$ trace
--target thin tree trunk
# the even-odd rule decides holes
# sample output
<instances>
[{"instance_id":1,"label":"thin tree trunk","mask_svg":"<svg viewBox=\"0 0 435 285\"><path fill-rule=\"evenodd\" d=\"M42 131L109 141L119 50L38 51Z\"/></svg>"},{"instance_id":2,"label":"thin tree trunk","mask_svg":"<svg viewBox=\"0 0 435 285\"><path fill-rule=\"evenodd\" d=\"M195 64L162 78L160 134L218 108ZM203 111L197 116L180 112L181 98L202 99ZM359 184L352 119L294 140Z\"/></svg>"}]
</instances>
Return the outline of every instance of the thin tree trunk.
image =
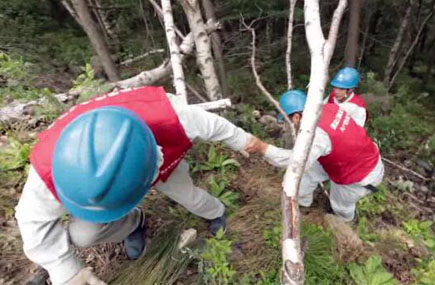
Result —
<instances>
[{"instance_id":1,"label":"thin tree trunk","mask_svg":"<svg viewBox=\"0 0 435 285\"><path fill-rule=\"evenodd\" d=\"M360 53L359 54L358 65L356 69L360 69L360 67L364 57L366 46L369 33L370 25L370 20L372 15L368 10L368 14L365 21L366 26L364 31L362 44L361 45Z\"/></svg>"},{"instance_id":2,"label":"thin tree trunk","mask_svg":"<svg viewBox=\"0 0 435 285\"><path fill-rule=\"evenodd\" d=\"M411 6L410 4L407 8L400 27L394 43L391 49L386 67L384 75L384 83L385 87L389 88L390 84L390 80L399 51L401 45L403 40L404 35L410 19L411 13Z\"/></svg>"},{"instance_id":3,"label":"thin tree trunk","mask_svg":"<svg viewBox=\"0 0 435 285\"><path fill-rule=\"evenodd\" d=\"M110 41L110 37L106 28L103 22L100 10L97 6L97 2L96 4L95 0L88 0L89 2L93 7L92 6L92 11L95 17L98 21L100 28L104 36L107 43L111 42Z\"/></svg>"},{"instance_id":4,"label":"thin tree trunk","mask_svg":"<svg viewBox=\"0 0 435 285\"><path fill-rule=\"evenodd\" d=\"M431 11L426 17L422 23L419 29L417 34L414 39L414 40L411 45L408 49L405 55L402 59L396 71L389 82L388 89L389 90L390 90L394 83L398 75L402 69L406 61L412 52L414 48L418 42L422 32L425 27L427 23L432 17L434 13L435 6L435 2L434 0L433 5Z\"/></svg>"},{"instance_id":5,"label":"thin tree trunk","mask_svg":"<svg viewBox=\"0 0 435 285\"><path fill-rule=\"evenodd\" d=\"M345 50L345 58L346 66L351 67L355 67L356 60L357 58L358 48L359 30L359 26L361 10L364 0L354 0L350 2L350 11L348 28L347 35L347 40Z\"/></svg>"},{"instance_id":6,"label":"thin tree trunk","mask_svg":"<svg viewBox=\"0 0 435 285\"><path fill-rule=\"evenodd\" d=\"M104 29L109 38L113 41L113 43L117 48L118 50L120 44L118 36L114 30L111 21L109 20L109 16L108 12L102 9L103 5L101 0L94 0L96 5L97 9L95 9L95 12L98 13L99 20L103 29Z\"/></svg>"},{"instance_id":7,"label":"thin tree trunk","mask_svg":"<svg viewBox=\"0 0 435 285\"><path fill-rule=\"evenodd\" d=\"M163 15L165 26L165 30L169 48L173 72L173 83L176 90L177 96L181 96L187 105L187 96L185 82L184 73L182 65L182 60L179 47L177 41L177 37L175 32L175 28L173 19L171 3L170 0L162 0L161 3L162 5Z\"/></svg>"},{"instance_id":8,"label":"thin tree trunk","mask_svg":"<svg viewBox=\"0 0 435 285\"><path fill-rule=\"evenodd\" d=\"M76 12L69 1L67 0L63 0L61 1L63 5L66 9L79 25L83 28L83 26Z\"/></svg>"},{"instance_id":9,"label":"thin tree trunk","mask_svg":"<svg viewBox=\"0 0 435 285\"><path fill-rule=\"evenodd\" d=\"M301 124L289 164L284 178L283 187L283 199L282 203L283 219L283 231L282 254L283 259L282 284L295 284L300 285L304 284L304 272L303 255L300 242L300 215L298 207L298 200L299 186L300 182L314 137L315 130L320 116L323 96L328 78L328 69L335 45L337 37L339 25L347 3L347 0L340 0L338 5L334 13L329 33L328 40L325 41L320 22L319 0L305 0L304 5L304 11L306 35L311 55L311 67L310 82L307 99Z\"/></svg>"},{"instance_id":10,"label":"thin tree trunk","mask_svg":"<svg viewBox=\"0 0 435 285\"><path fill-rule=\"evenodd\" d=\"M226 73L225 66L223 58L223 53L221 37L217 31L211 34L211 40L213 52L215 58L217 62L218 70L220 85L222 89L223 96L228 97L229 95L226 77ZM215 14L215 9L213 4L211 0L202 0L202 3L207 20L208 21L218 22Z\"/></svg>"},{"instance_id":11,"label":"thin tree trunk","mask_svg":"<svg viewBox=\"0 0 435 285\"><path fill-rule=\"evenodd\" d=\"M198 1L196 0L179 0L186 14L189 24L189 25L194 37L197 54L197 63L204 80L208 98L212 101L222 98L222 94L213 64L213 58L211 52L210 40L209 40L201 14Z\"/></svg>"},{"instance_id":12,"label":"thin tree trunk","mask_svg":"<svg viewBox=\"0 0 435 285\"><path fill-rule=\"evenodd\" d=\"M159 18L163 19L163 12L161 7L153 0L149 0L149 1L152 5L154 8L156 12L159 16ZM175 27L175 31L180 38L183 39L184 39L184 36L182 32L180 31Z\"/></svg>"},{"instance_id":13,"label":"thin tree trunk","mask_svg":"<svg viewBox=\"0 0 435 285\"><path fill-rule=\"evenodd\" d=\"M111 55L103 36L102 36L100 30L99 32L98 27L93 20L89 9L85 0L72 0L72 3L77 14L81 24L92 44L95 50L101 61L102 66L110 81L118 81L120 78L118 71L114 62L111 57Z\"/></svg>"},{"instance_id":14,"label":"thin tree trunk","mask_svg":"<svg viewBox=\"0 0 435 285\"><path fill-rule=\"evenodd\" d=\"M288 90L294 89L293 88L292 72L291 63L291 58L292 38L293 31L294 13L295 7L297 0L290 0L289 14L289 18L287 36L287 42L286 59L287 79L288 86Z\"/></svg>"}]
</instances>

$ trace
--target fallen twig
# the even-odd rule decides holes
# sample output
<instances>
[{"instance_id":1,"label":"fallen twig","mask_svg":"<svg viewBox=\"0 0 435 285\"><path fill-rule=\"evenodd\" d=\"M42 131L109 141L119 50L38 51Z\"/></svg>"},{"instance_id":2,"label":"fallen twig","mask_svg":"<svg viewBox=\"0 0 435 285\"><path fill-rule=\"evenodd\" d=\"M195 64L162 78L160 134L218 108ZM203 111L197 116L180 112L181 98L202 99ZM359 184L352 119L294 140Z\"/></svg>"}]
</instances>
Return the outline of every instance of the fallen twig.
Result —
<instances>
[{"instance_id":1,"label":"fallen twig","mask_svg":"<svg viewBox=\"0 0 435 285\"><path fill-rule=\"evenodd\" d=\"M431 178L427 178L414 171L399 164L385 158L382 158L382 160L388 163L393 166L414 175L415 176L425 181L428 181L433 179Z\"/></svg>"}]
</instances>

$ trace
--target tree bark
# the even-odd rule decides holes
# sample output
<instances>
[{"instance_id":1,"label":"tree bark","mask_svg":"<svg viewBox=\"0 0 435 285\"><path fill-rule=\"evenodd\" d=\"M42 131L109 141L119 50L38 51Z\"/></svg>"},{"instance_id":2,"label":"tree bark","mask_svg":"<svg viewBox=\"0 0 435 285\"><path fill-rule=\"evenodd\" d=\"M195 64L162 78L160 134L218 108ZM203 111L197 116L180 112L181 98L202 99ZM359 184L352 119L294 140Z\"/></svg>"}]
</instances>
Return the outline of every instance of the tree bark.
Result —
<instances>
[{"instance_id":1,"label":"tree bark","mask_svg":"<svg viewBox=\"0 0 435 285\"><path fill-rule=\"evenodd\" d=\"M397 63L397 58L405 33L407 27L410 19L411 13L411 6L410 4L407 8L401 24L397 35L394 43L390 51L390 52L384 75L384 83L385 87L389 88L391 75L393 71L396 61Z\"/></svg>"},{"instance_id":2,"label":"tree bark","mask_svg":"<svg viewBox=\"0 0 435 285\"><path fill-rule=\"evenodd\" d=\"M111 82L116 81L120 79L118 71L114 62L111 57L109 49L102 35L97 26L93 20L89 9L85 0L72 0L72 3L77 14L81 24L91 42L91 43L100 59L105 72Z\"/></svg>"},{"instance_id":3,"label":"tree bark","mask_svg":"<svg viewBox=\"0 0 435 285\"><path fill-rule=\"evenodd\" d=\"M297 0L290 0L289 14L289 18L287 36L287 41L286 60L287 78L288 90L294 89L293 88L292 72L291 65L291 58L292 38L293 31L294 13L295 7Z\"/></svg>"},{"instance_id":4,"label":"tree bark","mask_svg":"<svg viewBox=\"0 0 435 285\"><path fill-rule=\"evenodd\" d=\"M220 84L222 91L224 97L228 97L229 93L227 83L225 66L223 58L223 53L221 37L217 31L210 34L213 52L213 53L217 63ZM204 9L207 20L208 21L218 22L215 14L215 9L213 4L211 0L202 0L202 4Z\"/></svg>"},{"instance_id":5,"label":"tree bark","mask_svg":"<svg viewBox=\"0 0 435 285\"><path fill-rule=\"evenodd\" d=\"M355 67L358 51L359 27L361 8L363 4L364 0L354 0L350 2L350 11L348 28L347 35L347 40L345 50L345 58L346 66L351 67Z\"/></svg>"},{"instance_id":6,"label":"tree bark","mask_svg":"<svg viewBox=\"0 0 435 285\"><path fill-rule=\"evenodd\" d=\"M369 10L366 15L365 25L366 25L363 36L363 38L360 50L358 62L358 67L357 65L356 69L360 69L361 64L363 60L366 48L367 41L369 33L370 25L370 20L372 16L371 12Z\"/></svg>"},{"instance_id":7,"label":"tree bark","mask_svg":"<svg viewBox=\"0 0 435 285\"><path fill-rule=\"evenodd\" d=\"M177 41L177 37L175 32L175 28L173 19L171 3L170 0L161 0L162 6L165 29L167 39L170 52L170 56L172 65L173 75L173 83L176 90L177 96L181 96L186 104L187 106L187 97L184 73L182 65L182 60L179 47Z\"/></svg>"},{"instance_id":8,"label":"tree bark","mask_svg":"<svg viewBox=\"0 0 435 285\"><path fill-rule=\"evenodd\" d=\"M79 25L83 28L83 26L76 12L69 1L67 0L63 0L61 1L63 5L66 9Z\"/></svg>"},{"instance_id":9,"label":"tree bark","mask_svg":"<svg viewBox=\"0 0 435 285\"><path fill-rule=\"evenodd\" d=\"M414 39L414 40L411 45L408 49L405 55L402 59L397 69L388 84L388 90L390 90L394 83L398 75L402 69L406 61L412 52L414 48L418 42L422 32L425 27L427 23L432 17L434 13L435 7L435 2L434 0L433 5L431 10L429 13L423 21L419 29L417 34Z\"/></svg>"},{"instance_id":10,"label":"tree bark","mask_svg":"<svg viewBox=\"0 0 435 285\"><path fill-rule=\"evenodd\" d=\"M300 215L298 207L298 195L300 182L314 137L316 126L321 113L322 101L325 88L328 78L328 69L335 45L337 37L339 25L347 3L347 0L340 0L338 5L334 13L329 33L328 40L325 41L320 22L319 0L305 0L304 5L304 11L306 35L311 55L311 69L309 90L301 124L283 182L282 208L283 214L283 231L282 254L283 259L282 284L296 284L300 285L304 284L304 272L303 255L300 242Z\"/></svg>"},{"instance_id":11,"label":"tree bark","mask_svg":"<svg viewBox=\"0 0 435 285\"><path fill-rule=\"evenodd\" d=\"M102 30L104 30L108 38L108 40L111 39L113 43L114 47L115 45L118 50L119 48L119 44L120 44L118 36L114 30L111 22L109 19L109 15L107 10L103 10L103 5L101 0L93 0L95 3L96 9L94 9L95 14L97 14L101 27Z\"/></svg>"},{"instance_id":12,"label":"tree bark","mask_svg":"<svg viewBox=\"0 0 435 285\"><path fill-rule=\"evenodd\" d=\"M213 64L213 60L211 52L210 41L205 28L198 2L197 0L179 0L186 14L189 24L189 25L194 37L196 49L197 63L204 80L208 98L212 101L222 98L222 95L219 84Z\"/></svg>"}]
</instances>

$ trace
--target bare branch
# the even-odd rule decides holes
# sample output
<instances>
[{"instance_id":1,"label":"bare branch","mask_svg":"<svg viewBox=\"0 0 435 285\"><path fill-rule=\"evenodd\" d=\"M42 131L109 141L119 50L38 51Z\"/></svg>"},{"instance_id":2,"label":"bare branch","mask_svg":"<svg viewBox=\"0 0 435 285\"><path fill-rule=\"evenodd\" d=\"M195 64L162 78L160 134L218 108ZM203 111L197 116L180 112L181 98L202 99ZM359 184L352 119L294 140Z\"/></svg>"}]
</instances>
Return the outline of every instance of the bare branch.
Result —
<instances>
[{"instance_id":1,"label":"bare branch","mask_svg":"<svg viewBox=\"0 0 435 285\"><path fill-rule=\"evenodd\" d=\"M388 85L388 91L390 90L394 83L398 75L402 69L406 61L410 55L413 50L415 46L418 42L420 38L421 34L427 23L432 17L434 13L435 6L434 4L431 11L426 17L422 23L419 29L417 34L414 38L414 40L411 45L408 49L407 52L402 60L395 73L391 79Z\"/></svg>"},{"instance_id":2,"label":"bare branch","mask_svg":"<svg viewBox=\"0 0 435 285\"><path fill-rule=\"evenodd\" d=\"M163 49L157 49L155 50L154 50L147 52L146 53L136 57L125 60L120 63L120 65L124 66L129 65L152 54L161 53L165 52L165 50Z\"/></svg>"},{"instance_id":3,"label":"bare branch","mask_svg":"<svg viewBox=\"0 0 435 285\"><path fill-rule=\"evenodd\" d=\"M325 63L328 67L332 57L336 42L338 34L339 26L345 9L347 5L347 0L340 0L338 5L334 12L333 17L333 19L330 28L328 39L326 42L324 50L325 56L324 60L326 61Z\"/></svg>"},{"instance_id":4,"label":"bare branch","mask_svg":"<svg viewBox=\"0 0 435 285\"><path fill-rule=\"evenodd\" d=\"M397 168L398 168L406 172L408 172L417 177L423 180L424 181L428 181L432 179L428 178L427 178L414 171L403 166L399 164L385 158L382 158L382 160Z\"/></svg>"},{"instance_id":5,"label":"bare branch","mask_svg":"<svg viewBox=\"0 0 435 285\"><path fill-rule=\"evenodd\" d=\"M293 124L286 113L284 111L280 106L279 104L267 90L263 85L259 76L256 70L255 61L256 46L255 41L256 43L256 37L255 30L251 27L253 23L252 23L248 26L243 21L243 24L247 30L251 32L252 38L252 48L251 61L250 59L251 64L251 68L255 77L257 86L262 92L281 114L286 122L290 127L291 133L291 134L294 141L296 137L296 130Z\"/></svg>"}]
</instances>

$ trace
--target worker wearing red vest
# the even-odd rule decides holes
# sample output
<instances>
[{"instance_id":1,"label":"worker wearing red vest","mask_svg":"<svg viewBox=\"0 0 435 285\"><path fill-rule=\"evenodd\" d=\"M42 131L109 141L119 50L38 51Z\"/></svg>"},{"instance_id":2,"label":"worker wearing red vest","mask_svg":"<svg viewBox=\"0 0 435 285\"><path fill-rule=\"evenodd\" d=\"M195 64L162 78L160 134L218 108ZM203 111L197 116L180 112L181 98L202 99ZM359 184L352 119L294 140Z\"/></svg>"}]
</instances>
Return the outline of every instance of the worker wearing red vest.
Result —
<instances>
[{"instance_id":1,"label":"worker wearing red vest","mask_svg":"<svg viewBox=\"0 0 435 285\"><path fill-rule=\"evenodd\" d=\"M181 106L169 101L163 88L157 87L142 87L105 94L75 106L61 116L45 131L39 135L39 140L30 154L31 165L28 178L16 210L16 216L23 240L24 251L28 258L44 267L49 273L53 284L106 284L84 267L74 252L74 246L87 247L104 242L124 242L127 256L132 259L138 258L145 250L145 217L138 205L152 186L183 206L191 212L210 221L209 229L213 234L226 225L225 208L221 202L193 184L188 172L188 165L183 159L193 140L222 141L235 151L240 151L253 141L260 141L221 117L194 106ZM66 212L71 216L67 229L62 225L61 218Z\"/></svg>"},{"instance_id":2,"label":"worker wearing red vest","mask_svg":"<svg viewBox=\"0 0 435 285\"><path fill-rule=\"evenodd\" d=\"M354 88L358 87L360 79L360 75L358 71L353 68L347 67L342 69L337 72L330 84L334 87L328 98L325 99L325 103L337 104L338 105L347 112L347 114L351 116L358 125L364 127L364 125L367 120L368 114L366 108L366 104L362 98L354 92Z\"/></svg>"},{"instance_id":3,"label":"worker wearing red vest","mask_svg":"<svg viewBox=\"0 0 435 285\"><path fill-rule=\"evenodd\" d=\"M319 183L327 180L331 180L331 189L330 200L333 211L347 221L353 220L356 204L359 199L370 193L369 189L381 183L384 173L384 169L378 148L367 134L364 128L360 127L338 104L324 104L319 122L303 175L299 186L299 204L306 207L310 206L313 200L313 194ZM295 125L299 125L306 98L305 94L290 91L284 94L280 101L283 110L288 114ZM258 147L269 162L278 167L287 167L293 151L279 148L260 142Z\"/></svg>"}]
</instances>

